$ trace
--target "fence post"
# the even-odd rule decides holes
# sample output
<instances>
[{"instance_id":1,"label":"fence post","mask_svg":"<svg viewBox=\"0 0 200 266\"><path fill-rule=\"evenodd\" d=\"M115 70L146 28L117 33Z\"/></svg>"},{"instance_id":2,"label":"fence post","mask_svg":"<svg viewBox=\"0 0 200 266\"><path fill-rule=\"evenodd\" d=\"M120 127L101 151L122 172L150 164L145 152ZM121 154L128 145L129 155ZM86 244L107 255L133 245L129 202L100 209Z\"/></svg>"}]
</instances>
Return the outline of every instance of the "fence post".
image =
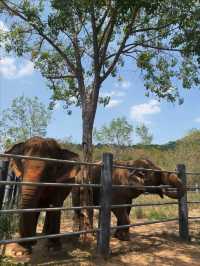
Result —
<instances>
[{"instance_id":1,"label":"fence post","mask_svg":"<svg viewBox=\"0 0 200 266\"><path fill-rule=\"evenodd\" d=\"M101 173L101 182L102 186L101 191L101 196L100 205L101 207L99 221L99 229L100 229L98 237L98 254L102 256L106 259L109 255L110 251L109 243L110 245L110 230L111 214L111 210L110 205L111 205L112 183L112 175L113 155L110 153L104 153L103 156L103 163Z\"/></svg>"},{"instance_id":2,"label":"fence post","mask_svg":"<svg viewBox=\"0 0 200 266\"><path fill-rule=\"evenodd\" d=\"M187 189L186 192L183 197L178 200L179 204L179 233L180 237L182 240L189 241L190 239L189 235L188 222L188 214L187 195ZM178 164L177 167L178 175L182 182L185 187L187 186L187 179L186 172L186 168L184 164Z\"/></svg>"},{"instance_id":3,"label":"fence post","mask_svg":"<svg viewBox=\"0 0 200 266\"><path fill-rule=\"evenodd\" d=\"M0 161L0 181L6 181L7 179L8 169L9 161L1 160ZM0 209L2 209L2 206L4 198L5 189L5 185L0 185Z\"/></svg>"}]
</instances>

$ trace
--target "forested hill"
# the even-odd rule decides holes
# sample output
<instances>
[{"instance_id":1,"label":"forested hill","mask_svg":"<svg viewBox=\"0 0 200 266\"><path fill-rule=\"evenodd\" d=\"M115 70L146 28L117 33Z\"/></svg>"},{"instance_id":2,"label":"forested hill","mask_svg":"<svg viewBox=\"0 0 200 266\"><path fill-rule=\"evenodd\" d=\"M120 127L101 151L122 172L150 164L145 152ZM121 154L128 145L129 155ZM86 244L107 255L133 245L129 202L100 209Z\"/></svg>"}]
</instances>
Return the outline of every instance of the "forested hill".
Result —
<instances>
[{"instance_id":1,"label":"forested hill","mask_svg":"<svg viewBox=\"0 0 200 266\"><path fill-rule=\"evenodd\" d=\"M139 145L141 144L125 147L121 147L106 145L96 145L94 149L94 159L97 160L101 159L102 152L111 152L114 154L114 158L123 160L127 160L141 158L147 158L151 160L157 164L161 167L167 170L175 170L177 164L182 163L186 165L187 171L192 172L200 172L200 130L192 130L183 138L173 142L170 142L164 145ZM67 143L63 145L79 153L82 146L73 144ZM200 175L195 177L188 176L189 182L195 182L200 183Z\"/></svg>"}]
</instances>

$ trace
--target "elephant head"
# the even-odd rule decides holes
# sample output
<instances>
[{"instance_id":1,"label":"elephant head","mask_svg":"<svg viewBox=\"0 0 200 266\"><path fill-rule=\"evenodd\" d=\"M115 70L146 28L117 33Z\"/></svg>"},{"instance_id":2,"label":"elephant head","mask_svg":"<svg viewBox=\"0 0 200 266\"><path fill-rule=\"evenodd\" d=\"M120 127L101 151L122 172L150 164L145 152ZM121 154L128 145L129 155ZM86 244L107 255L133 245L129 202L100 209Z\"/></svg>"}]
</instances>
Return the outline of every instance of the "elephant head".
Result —
<instances>
[{"instance_id":1,"label":"elephant head","mask_svg":"<svg viewBox=\"0 0 200 266\"><path fill-rule=\"evenodd\" d=\"M67 165L62 163L57 163L39 160L23 159L10 159L10 167L16 176L21 176L24 182L42 182L40 181L49 182L69 182L76 173L76 168L71 165ZM15 145L4 153L8 154L21 155L39 157L59 159L70 160L76 160L79 158L78 155L66 149L61 149L58 143L54 139L37 137L34 137L24 142L19 143ZM32 206L36 204L36 198L39 199L42 189L41 187L33 186L28 186L24 185L22 188L22 207L28 207Z\"/></svg>"},{"instance_id":2,"label":"elephant head","mask_svg":"<svg viewBox=\"0 0 200 266\"><path fill-rule=\"evenodd\" d=\"M144 181L144 186L155 186L168 185L172 187L172 189L164 188L147 188L146 191L151 193L161 195L159 196L163 198L164 194L165 195L171 198L180 198L184 195L185 191L185 188L178 176L174 173L170 173L166 171L163 171L160 167L156 166L153 162L147 159L140 159L133 161L129 161L128 160L127 165L135 168L142 168L138 170L132 170L131 173L141 177ZM156 171L142 170L142 169L146 169L152 169Z\"/></svg>"}]
</instances>

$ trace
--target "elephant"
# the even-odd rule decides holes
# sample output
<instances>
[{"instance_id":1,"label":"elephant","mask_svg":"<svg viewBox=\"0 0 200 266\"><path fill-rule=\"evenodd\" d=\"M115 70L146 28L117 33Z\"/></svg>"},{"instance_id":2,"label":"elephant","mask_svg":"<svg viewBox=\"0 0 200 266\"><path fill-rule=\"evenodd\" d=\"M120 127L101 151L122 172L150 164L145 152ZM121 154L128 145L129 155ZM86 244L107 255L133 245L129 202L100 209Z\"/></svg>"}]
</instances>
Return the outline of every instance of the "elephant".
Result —
<instances>
[{"instance_id":1,"label":"elephant","mask_svg":"<svg viewBox=\"0 0 200 266\"><path fill-rule=\"evenodd\" d=\"M127 204L131 203L132 199L145 192L143 179L139 175L132 173L127 169L113 168L112 175L112 184L117 185L131 185L132 187L124 188L118 187L112 188L111 203L112 205ZM117 225L122 225L130 223L126 208L112 208L112 212L113 212L117 219ZM101 180L101 161L95 163L95 165L91 167L91 177L92 183L96 184L100 184ZM75 210L73 219L74 227L74 231L81 230L80 225L81 227L82 221L82 214L80 210ZM73 206L80 206L80 188L76 187L72 191L72 202ZM93 200L93 205L100 205L100 190L97 186L92 188ZM119 238L125 237L127 229L122 230L118 229L116 233L116 237L119 233ZM81 170L78 176L78 180L81 175Z\"/></svg>"},{"instance_id":2,"label":"elephant","mask_svg":"<svg viewBox=\"0 0 200 266\"><path fill-rule=\"evenodd\" d=\"M21 177L23 182L37 182L68 183L74 182L76 176L79 171L79 166L77 165L68 164L38 160L24 159L10 159L10 166L15 175ZM5 152L7 154L21 155L68 160L79 160L78 154L66 149L62 149L58 143L52 138L32 137L26 141L17 144ZM61 207L65 199L69 194L72 187L34 186L22 185L21 189L20 206L22 209L33 208ZM36 235L36 229L38 220L39 212L29 212L20 214L19 229L19 237L31 237ZM61 211L47 211L46 214L43 230L43 234L58 234L60 231L60 219ZM25 242L16 243L12 249L12 254L15 256L20 256L31 253L32 246L36 241ZM53 238L47 240L47 247L52 249L60 247L60 242L58 238Z\"/></svg>"},{"instance_id":3,"label":"elephant","mask_svg":"<svg viewBox=\"0 0 200 266\"><path fill-rule=\"evenodd\" d=\"M171 198L180 198L185 194L185 189L181 181L176 174L165 172L161 172L162 169L154 164L153 162L147 159L140 159L133 161L134 160L126 161L115 161L114 164L120 166L126 166L135 168L139 168L159 170L155 172L154 171L136 170L132 170L116 168L117 167L113 168L112 181L113 184L124 184L135 185L135 187L129 188L112 188L112 199L111 201L112 205L131 204L133 199L134 199L145 192L156 194L158 194L162 199L165 195ZM130 216L131 207L122 208L113 208L111 209L117 219L117 226L130 224L129 214ZM115 233L115 237L122 241L129 240L130 236L129 232L129 228L122 229L118 228ZM99 162L99 166L93 167L92 174L92 178L93 182L99 184L101 175L101 167ZM72 200L74 206L78 206L80 202L79 201L79 194L80 192L78 188L74 188L72 192ZM93 205L99 205L100 201L100 190L97 188L93 188ZM145 188L142 186L159 186L161 185L169 185L177 189L172 191L166 188ZM81 217L80 211L74 211L74 223L76 229L78 224Z\"/></svg>"}]
</instances>

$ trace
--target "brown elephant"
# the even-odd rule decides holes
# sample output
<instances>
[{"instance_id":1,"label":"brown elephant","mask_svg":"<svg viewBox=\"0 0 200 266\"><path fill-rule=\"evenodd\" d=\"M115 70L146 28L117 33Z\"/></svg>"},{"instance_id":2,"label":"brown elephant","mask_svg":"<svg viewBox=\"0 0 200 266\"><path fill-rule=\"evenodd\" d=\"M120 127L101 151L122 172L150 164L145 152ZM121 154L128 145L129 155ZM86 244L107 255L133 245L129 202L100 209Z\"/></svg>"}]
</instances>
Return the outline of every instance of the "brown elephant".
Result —
<instances>
[{"instance_id":1,"label":"brown elephant","mask_svg":"<svg viewBox=\"0 0 200 266\"><path fill-rule=\"evenodd\" d=\"M116 168L113 169L112 180L113 184L131 184L136 186L133 188L112 188L112 205L125 204L131 204L133 199L146 192L160 195L163 199L164 194L165 195L172 198L179 198L184 195L185 189L177 175L165 172L154 171L136 170L131 170ZM114 164L119 165L127 166L137 168L144 168L148 169L161 170L161 168L157 166L151 161L147 159L139 159L135 161L115 161ZM115 215L117 219L117 225L121 225L130 224L129 214L130 216L131 206L126 208L113 208L112 211ZM129 228L124 229L116 229L115 235L118 239L123 240L129 240ZM101 167L95 166L92 172L92 176L94 183L100 183ZM98 205L100 202L100 190L97 188L93 188L93 200L94 205ZM79 197L79 192L77 188L72 192L73 204L77 206L79 203L78 199ZM179 190L171 190L164 188L142 188L143 184L145 186L152 186L169 185ZM80 212L76 211L74 215L74 221L76 228L78 222L80 218Z\"/></svg>"},{"instance_id":2,"label":"brown elephant","mask_svg":"<svg viewBox=\"0 0 200 266\"><path fill-rule=\"evenodd\" d=\"M141 179L141 174L137 176L137 174L132 173L127 169L113 168L112 177L112 184L117 185L131 185L134 187L128 188L123 188L121 187L117 188L113 188L111 198L112 205L127 204L131 203L133 198L135 198L145 191L143 185L144 183L142 177ZM127 208L113 208L112 211L117 219L117 225L122 225L131 223L127 214ZM101 176L101 162L95 162L100 165L92 166L91 173L92 177L92 183L96 184L100 184ZM77 187L72 190L72 200L73 206L80 206L80 189ZM80 211L76 210L74 213L74 229L75 231L80 229L82 215ZM100 189L95 187L91 190L93 190L93 205L100 205ZM126 237L128 229L119 230L116 231L116 236L121 239ZM79 176L81 176L81 172L80 170Z\"/></svg>"},{"instance_id":3,"label":"brown elephant","mask_svg":"<svg viewBox=\"0 0 200 266\"><path fill-rule=\"evenodd\" d=\"M12 169L17 176L21 176L23 182L50 182L57 183L61 182L66 183L70 183L74 182L74 178L79 170L79 166L61 163L56 163L38 160L16 159L11 159L10 164ZM60 187L34 186L22 185L21 189L20 208L35 208L58 207L62 206L65 199L71 191L71 187ZM72 152L66 149L62 149L54 139L37 137L33 137L26 141L15 145L4 153L9 154L13 154L40 157L70 160L78 160L79 158L78 154ZM39 212L23 213L20 216L19 237L31 237L36 235L36 228L38 220ZM60 232L60 219L61 211L50 211L46 213L43 231L44 234L56 234ZM14 245L12 251L13 255L20 256L25 254L31 252L31 247L35 242L24 242ZM49 248L59 247L60 242L58 238L56 238L47 240L47 244Z\"/></svg>"}]
</instances>

